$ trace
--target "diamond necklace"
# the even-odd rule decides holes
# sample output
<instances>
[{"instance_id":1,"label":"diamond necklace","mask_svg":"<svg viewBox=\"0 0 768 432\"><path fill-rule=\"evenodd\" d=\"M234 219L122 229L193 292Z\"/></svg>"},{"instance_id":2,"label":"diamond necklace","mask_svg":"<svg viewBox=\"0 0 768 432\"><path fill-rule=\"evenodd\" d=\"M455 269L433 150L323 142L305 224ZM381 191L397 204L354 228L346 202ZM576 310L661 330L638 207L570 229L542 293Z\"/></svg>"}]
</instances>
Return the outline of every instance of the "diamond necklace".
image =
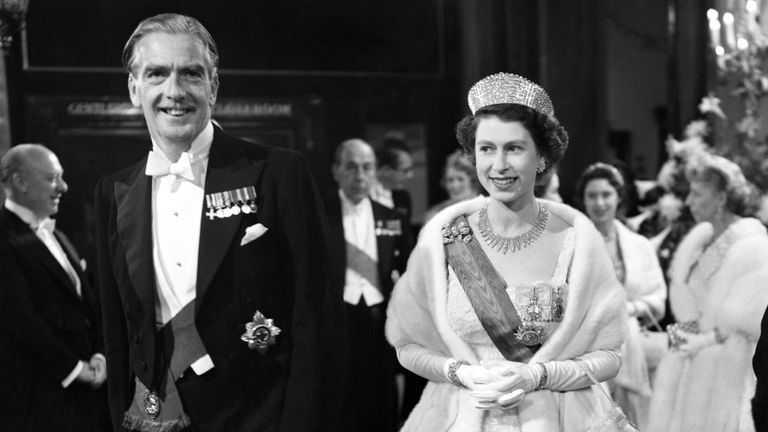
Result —
<instances>
[{"instance_id":1,"label":"diamond necklace","mask_svg":"<svg viewBox=\"0 0 768 432\"><path fill-rule=\"evenodd\" d=\"M541 234L546 227L549 216L548 210L540 204L539 209L534 226L525 232L511 237L502 236L494 232L488 217L488 205L484 206L479 212L478 225L478 229L485 242L491 247L505 254L511 249L512 253L530 246Z\"/></svg>"}]
</instances>

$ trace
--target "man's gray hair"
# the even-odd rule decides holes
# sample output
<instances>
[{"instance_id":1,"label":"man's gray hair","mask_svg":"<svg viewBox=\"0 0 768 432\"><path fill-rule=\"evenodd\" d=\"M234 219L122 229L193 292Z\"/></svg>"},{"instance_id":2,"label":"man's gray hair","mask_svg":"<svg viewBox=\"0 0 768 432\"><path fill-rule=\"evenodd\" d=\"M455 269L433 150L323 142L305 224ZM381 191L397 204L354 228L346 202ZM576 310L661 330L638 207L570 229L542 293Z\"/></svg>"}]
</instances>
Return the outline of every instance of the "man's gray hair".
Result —
<instances>
[{"instance_id":1,"label":"man's gray hair","mask_svg":"<svg viewBox=\"0 0 768 432\"><path fill-rule=\"evenodd\" d=\"M123 66L128 73L133 73L133 69L135 60L135 46L143 37L151 33L186 34L192 35L201 41L207 53L209 75L212 77L218 68L219 55L216 44L212 37L205 27L196 19L188 16L170 13L164 13L142 20L129 38L124 48L122 55Z\"/></svg>"}]
</instances>

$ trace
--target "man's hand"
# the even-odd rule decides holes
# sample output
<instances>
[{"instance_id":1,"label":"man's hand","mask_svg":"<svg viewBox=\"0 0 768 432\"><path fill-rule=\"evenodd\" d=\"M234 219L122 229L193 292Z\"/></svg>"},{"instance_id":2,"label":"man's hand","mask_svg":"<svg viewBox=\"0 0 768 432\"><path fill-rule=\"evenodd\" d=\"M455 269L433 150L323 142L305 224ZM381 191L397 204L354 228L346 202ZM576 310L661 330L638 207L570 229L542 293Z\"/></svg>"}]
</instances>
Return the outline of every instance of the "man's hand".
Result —
<instances>
[{"instance_id":1,"label":"man's hand","mask_svg":"<svg viewBox=\"0 0 768 432\"><path fill-rule=\"evenodd\" d=\"M94 387L96 380L96 373L95 369L87 363L81 360L82 367L78 375L75 379L75 381L85 384L91 387Z\"/></svg>"},{"instance_id":2,"label":"man's hand","mask_svg":"<svg viewBox=\"0 0 768 432\"><path fill-rule=\"evenodd\" d=\"M106 361L103 355L99 354L94 354L91 358L89 363L89 367L93 370L93 375L94 381L90 384L94 389L98 388L103 384L107 377Z\"/></svg>"}]
</instances>

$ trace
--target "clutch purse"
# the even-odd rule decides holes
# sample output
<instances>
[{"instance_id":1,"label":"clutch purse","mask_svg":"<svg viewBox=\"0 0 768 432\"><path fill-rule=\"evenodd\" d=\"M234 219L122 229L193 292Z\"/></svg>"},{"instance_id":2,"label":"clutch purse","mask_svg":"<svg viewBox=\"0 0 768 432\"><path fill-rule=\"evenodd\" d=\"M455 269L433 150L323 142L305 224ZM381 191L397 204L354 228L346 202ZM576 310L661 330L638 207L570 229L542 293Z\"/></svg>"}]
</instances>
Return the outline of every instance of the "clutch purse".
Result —
<instances>
[{"instance_id":1,"label":"clutch purse","mask_svg":"<svg viewBox=\"0 0 768 432\"><path fill-rule=\"evenodd\" d=\"M596 379L592 373L586 365L579 361L578 363L581 368L593 383L599 390L602 395L610 401L611 408L601 416L599 420L588 428L585 432L639 432L631 423L622 410L613 400L600 383Z\"/></svg>"}]
</instances>

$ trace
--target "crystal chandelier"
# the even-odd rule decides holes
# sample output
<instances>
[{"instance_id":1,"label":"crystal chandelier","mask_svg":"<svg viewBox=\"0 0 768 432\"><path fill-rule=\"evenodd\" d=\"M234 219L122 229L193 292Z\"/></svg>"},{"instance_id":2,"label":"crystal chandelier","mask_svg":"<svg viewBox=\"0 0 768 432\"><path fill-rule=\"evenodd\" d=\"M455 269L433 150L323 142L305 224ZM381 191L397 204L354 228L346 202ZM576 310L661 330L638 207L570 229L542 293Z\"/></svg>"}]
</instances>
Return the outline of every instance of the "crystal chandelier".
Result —
<instances>
[{"instance_id":1,"label":"crystal chandelier","mask_svg":"<svg viewBox=\"0 0 768 432\"><path fill-rule=\"evenodd\" d=\"M13 36L21 30L24 26L26 13L28 4L28 0L0 0L0 48L4 54L8 53L13 43Z\"/></svg>"}]
</instances>

